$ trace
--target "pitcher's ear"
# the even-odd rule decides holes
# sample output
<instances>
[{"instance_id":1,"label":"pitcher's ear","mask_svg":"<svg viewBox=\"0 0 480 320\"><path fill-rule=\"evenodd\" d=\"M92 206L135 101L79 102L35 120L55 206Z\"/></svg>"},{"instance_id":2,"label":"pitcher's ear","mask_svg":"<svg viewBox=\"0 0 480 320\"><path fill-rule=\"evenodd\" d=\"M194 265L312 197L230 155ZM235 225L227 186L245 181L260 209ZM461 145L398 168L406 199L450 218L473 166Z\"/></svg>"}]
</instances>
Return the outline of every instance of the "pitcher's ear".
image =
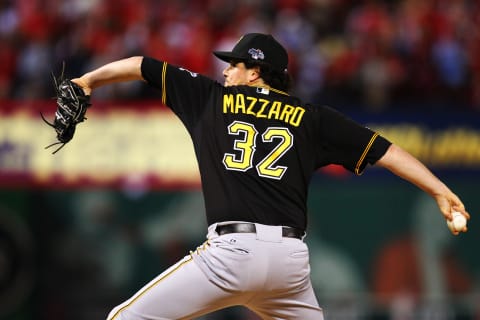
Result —
<instances>
[{"instance_id":1,"label":"pitcher's ear","mask_svg":"<svg viewBox=\"0 0 480 320\"><path fill-rule=\"evenodd\" d=\"M258 66L256 66L248 70L249 74L249 81L252 82L260 78L261 76L260 71L260 67Z\"/></svg>"}]
</instances>

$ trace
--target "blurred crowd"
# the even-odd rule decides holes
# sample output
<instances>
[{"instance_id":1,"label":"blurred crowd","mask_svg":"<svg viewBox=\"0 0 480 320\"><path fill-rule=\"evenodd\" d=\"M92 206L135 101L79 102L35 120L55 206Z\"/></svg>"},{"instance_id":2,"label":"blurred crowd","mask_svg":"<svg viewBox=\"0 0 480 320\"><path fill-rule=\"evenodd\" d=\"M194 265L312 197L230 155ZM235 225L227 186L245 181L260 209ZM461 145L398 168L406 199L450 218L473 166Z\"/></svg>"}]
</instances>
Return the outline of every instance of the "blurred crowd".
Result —
<instances>
[{"instance_id":1,"label":"blurred crowd","mask_svg":"<svg viewBox=\"0 0 480 320\"><path fill-rule=\"evenodd\" d=\"M362 108L375 112L396 108L407 108L480 110L480 1L474 0L274 0L1 0L0 5L0 99L43 99L53 96L50 72L59 73L64 60L68 76L75 76L109 61L133 55L149 55L209 76L221 80L222 65L215 61L210 51L231 48L241 34L248 32L264 32L274 34L290 51L289 71L294 79L293 92L307 100L339 106ZM137 84L130 84L123 87L104 90L97 95L98 99L133 99L150 98L153 94Z\"/></svg>"}]
</instances>

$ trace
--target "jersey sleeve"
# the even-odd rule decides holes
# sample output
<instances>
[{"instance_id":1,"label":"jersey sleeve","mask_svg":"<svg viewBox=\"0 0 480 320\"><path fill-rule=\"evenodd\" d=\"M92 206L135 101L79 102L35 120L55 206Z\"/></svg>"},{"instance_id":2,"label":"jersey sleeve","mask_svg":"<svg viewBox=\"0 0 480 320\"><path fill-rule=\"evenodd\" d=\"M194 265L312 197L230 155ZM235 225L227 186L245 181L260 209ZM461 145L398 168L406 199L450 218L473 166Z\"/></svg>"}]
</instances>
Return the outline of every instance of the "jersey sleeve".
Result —
<instances>
[{"instance_id":1,"label":"jersey sleeve","mask_svg":"<svg viewBox=\"0 0 480 320\"><path fill-rule=\"evenodd\" d=\"M183 68L171 65L166 62L157 60L150 57L144 57L142 62L141 69L142 75L145 81L150 85L160 90L162 103L170 108L179 117L189 130L199 118L207 104L208 96L216 82L206 77Z\"/></svg>"},{"instance_id":2,"label":"jersey sleeve","mask_svg":"<svg viewBox=\"0 0 480 320\"><path fill-rule=\"evenodd\" d=\"M343 166L350 171L358 175L362 174L368 164L373 164L383 156L391 144L388 140L372 130L357 123L334 109L327 107L322 107L317 114L319 118L319 138L325 142L321 144L321 152L327 163L338 164Z\"/></svg>"}]
</instances>

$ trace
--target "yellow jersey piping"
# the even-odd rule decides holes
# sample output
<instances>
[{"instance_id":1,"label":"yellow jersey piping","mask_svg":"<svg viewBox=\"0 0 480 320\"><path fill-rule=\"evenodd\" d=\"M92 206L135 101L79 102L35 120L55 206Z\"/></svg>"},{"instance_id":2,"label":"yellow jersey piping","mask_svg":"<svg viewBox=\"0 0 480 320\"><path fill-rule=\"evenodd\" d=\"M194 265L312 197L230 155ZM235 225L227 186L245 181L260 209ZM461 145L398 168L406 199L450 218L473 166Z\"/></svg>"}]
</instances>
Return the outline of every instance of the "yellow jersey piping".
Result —
<instances>
[{"instance_id":1,"label":"yellow jersey piping","mask_svg":"<svg viewBox=\"0 0 480 320\"><path fill-rule=\"evenodd\" d=\"M165 62L163 63L162 74L162 104L166 105L166 82L165 84L166 75L167 63Z\"/></svg>"},{"instance_id":2,"label":"yellow jersey piping","mask_svg":"<svg viewBox=\"0 0 480 320\"><path fill-rule=\"evenodd\" d=\"M361 156L356 165L355 170L355 174L357 175L361 175L362 173L360 170L360 168L368 152L376 139L379 135L379 134L375 132L373 136L371 138L369 142L365 148Z\"/></svg>"}]
</instances>

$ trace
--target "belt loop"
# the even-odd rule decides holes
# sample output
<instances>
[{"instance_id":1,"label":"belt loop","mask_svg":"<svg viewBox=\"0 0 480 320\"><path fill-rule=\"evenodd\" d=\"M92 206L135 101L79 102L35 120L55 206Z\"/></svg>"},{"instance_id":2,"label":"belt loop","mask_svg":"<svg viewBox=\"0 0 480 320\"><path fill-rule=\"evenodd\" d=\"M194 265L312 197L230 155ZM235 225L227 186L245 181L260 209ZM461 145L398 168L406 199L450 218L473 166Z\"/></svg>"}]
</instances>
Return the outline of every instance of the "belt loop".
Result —
<instances>
[{"instance_id":1,"label":"belt loop","mask_svg":"<svg viewBox=\"0 0 480 320\"><path fill-rule=\"evenodd\" d=\"M213 223L208 227L207 238L208 239L210 239L215 238L219 236L216 230L218 223Z\"/></svg>"},{"instance_id":2,"label":"belt loop","mask_svg":"<svg viewBox=\"0 0 480 320\"><path fill-rule=\"evenodd\" d=\"M305 230L301 238L302 241L304 241L305 237L306 239L307 233Z\"/></svg>"}]
</instances>

